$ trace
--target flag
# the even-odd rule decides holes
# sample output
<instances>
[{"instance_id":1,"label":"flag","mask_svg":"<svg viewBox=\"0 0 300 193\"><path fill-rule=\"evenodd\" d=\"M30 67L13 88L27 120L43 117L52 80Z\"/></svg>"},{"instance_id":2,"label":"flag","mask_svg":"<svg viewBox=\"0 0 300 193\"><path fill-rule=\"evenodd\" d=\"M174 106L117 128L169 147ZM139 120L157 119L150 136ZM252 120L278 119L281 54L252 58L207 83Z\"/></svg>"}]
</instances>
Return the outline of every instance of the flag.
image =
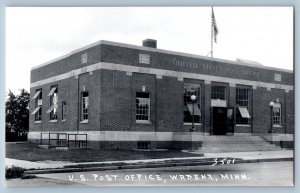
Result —
<instances>
[{"instance_id":1,"label":"flag","mask_svg":"<svg viewBox=\"0 0 300 193\"><path fill-rule=\"evenodd\" d=\"M217 38L216 38L218 33L218 29L216 23L215 16L214 15L213 6L212 8L212 19L211 23L212 21L212 26L214 34L214 41L217 42Z\"/></svg>"}]
</instances>

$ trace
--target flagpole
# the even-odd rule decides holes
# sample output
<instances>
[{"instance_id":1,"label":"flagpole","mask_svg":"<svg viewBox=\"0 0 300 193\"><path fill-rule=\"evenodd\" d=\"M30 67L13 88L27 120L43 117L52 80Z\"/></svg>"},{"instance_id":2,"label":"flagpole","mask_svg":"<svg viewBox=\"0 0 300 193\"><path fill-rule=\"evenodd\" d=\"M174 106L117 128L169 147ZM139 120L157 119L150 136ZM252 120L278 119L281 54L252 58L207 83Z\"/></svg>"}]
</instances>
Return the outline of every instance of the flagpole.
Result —
<instances>
[{"instance_id":1,"label":"flagpole","mask_svg":"<svg viewBox=\"0 0 300 193\"><path fill-rule=\"evenodd\" d=\"M211 58L213 58L213 37L214 39L213 34L214 32L212 31L214 30L213 27L213 22L211 21ZM213 8L212 6L211 13L211 19L212 21L213 14L212 16L213 12Z\"/></svg>"}]
</instances>

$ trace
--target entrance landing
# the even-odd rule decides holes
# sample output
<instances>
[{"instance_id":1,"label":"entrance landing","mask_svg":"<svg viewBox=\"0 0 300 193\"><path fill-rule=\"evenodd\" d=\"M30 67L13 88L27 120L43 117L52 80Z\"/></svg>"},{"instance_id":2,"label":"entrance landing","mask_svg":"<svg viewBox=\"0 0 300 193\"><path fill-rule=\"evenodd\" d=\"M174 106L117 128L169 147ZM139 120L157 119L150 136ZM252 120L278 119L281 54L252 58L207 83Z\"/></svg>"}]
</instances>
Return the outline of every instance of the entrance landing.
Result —
<instances>
[{"instance_id":1,"label":"entrance landing","mask_svg":"<svg viewBox=\"0 0 300 193\"><path fill-rule=\"evenodd\" d=\"M261 137L259 136L207 136L206 140L204 140L201 148L199 148L200 152L203 153L234 152L246 152L265 151L280 151L281 147L275 145L270 143Z\"/></svg>"}]
</instances>

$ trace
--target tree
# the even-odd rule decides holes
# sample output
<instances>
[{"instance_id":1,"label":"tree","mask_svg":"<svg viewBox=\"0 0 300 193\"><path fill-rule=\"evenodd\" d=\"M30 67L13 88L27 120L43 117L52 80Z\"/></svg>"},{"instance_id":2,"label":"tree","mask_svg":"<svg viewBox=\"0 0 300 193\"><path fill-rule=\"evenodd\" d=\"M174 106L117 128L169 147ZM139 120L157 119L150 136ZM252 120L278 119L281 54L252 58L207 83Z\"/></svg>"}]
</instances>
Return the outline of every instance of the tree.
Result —
<instances>
[{"instance_id":1,"label":"tree","mask_svg":"<svg viewBox=\"0 0 300 193\"><path fill-rule=\"evenodd\" d=\"M30 95L25 89L21 89L19 95L16 95L10 90L9 89L8 98L6 102L6 136L11 138L13 134L15 136L12 138L21 138L26 139L27 134L29 130L29 109L28 107L30 99ZM12 139L15 140L19 140L17 139Z\"/></svg>"}]
</instances>

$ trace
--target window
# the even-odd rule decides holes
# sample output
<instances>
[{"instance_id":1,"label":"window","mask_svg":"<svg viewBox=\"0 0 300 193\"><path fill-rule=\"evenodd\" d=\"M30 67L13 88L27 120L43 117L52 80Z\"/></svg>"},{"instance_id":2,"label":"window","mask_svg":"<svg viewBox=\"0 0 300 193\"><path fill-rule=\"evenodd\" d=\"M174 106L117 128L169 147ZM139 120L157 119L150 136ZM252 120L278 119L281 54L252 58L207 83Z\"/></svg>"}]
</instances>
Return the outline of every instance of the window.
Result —
<instances>
[{"instance_id":1,"label":"window","mask_svg":"<svg viewBox=\"0 0 300 193\"><path fill-rule=\"evenodd\" d=\"M64 100L62 103L62 119L63 121L66 120L66 103Z\"/></svg>"},{"instance_id":2,"label":"window","mask_svg":"<svg viewBox=\"0 0 300 193\"><path fill-rule=\"evenodd\" d=\"M139 54L139 63L150 64L150 55L146 54Z\"/></svg>"},{"instance_id":3,"label":"window","mask_svg":"<svg viewBox=\"0 0 300 193\"><path fill-rule=\"evenodd\" d=\"M273 125L281 125L281 104L279 103L275 103L273 107Z\"/></svg>"},{"instance_id":4,"label":"window","mask_svg":"<svg viewBox=\"0 0 300 193\"><path fill-rule=\"evenodd\" d=\"M146 150L151 149L151 142L147 141L145 142L137 142L137 149L139 149Z\"/></svg>"},{"instance_id":5,"label":"window","mask_svg":"<svg viewBox=\"0 0 300 193\"><path fill-rule=\"evenodd\" d=\"M215 99L226 100L226 88L223 86L212 86L211 89L211 99Z\"/></svg>"},{"instance_id":6,"label":"window","mask_svg":"<svg viewBox=\"0 0 300 193\"><path fill-rule=\"evenodd\" d=\"M275 81L281 81L281 74L274 74L274 77Z\"/></svg>"},{"instance_id":7,"label":"window","mask_svg":"<svg viewBox=\"0 0 300 193\"><path fill-rule=\"evenodd\" d=\"M184 123L192 123L194 116L194 123L201 123L201 107L200 103L201 99L201 89L200 84L192 83L184 83ZM191 100L191 96L194 95L196 96L196 100L194 102Z\"/></svg>"},{"instance_id":8,"label":"window","mask_svg":"<svg viewBox=\"0 0 300 193\"><path fill-rule=\"evenodd\" d=\"M85 53L81 55L81 62L82 64L87 63L87 53Z\"/></svg>"},{"instance_id":9,"label":"window","mask_svg":"<svg viewBox=\"0 0 300 193\"><path fill-rule=\"evenodd\" d=\"M236 112L236 123L239 124L249 124L250 122L250 118L251 118L248 110L249 106L249 89L241 88L236 88L236 103L237 107Z\"/></svg>"},{"instance_id":10,"label":"window","mask_svg":"<svg viewBox=\"0 0 300 193\"><path fill-rule=\"evenodd\" d=\"M42 119L42 89L38 89L33 97L33 98L35 101L35 108L33 112L31 113L35 115L35 121L41 121Z\"/></svg>"},{"instance_id":11,"label":"window","mask_svg":"<svg viewBox=\"0 0 300 193\"><path fill-rule=\"evenodd\" d=\"M53 120L57 120L57 115L58 99L58 91L57 86L52 86L48 95L50 98L50 107L47 112L48 113L50 113L50 121Z\"/></svg>"},{"instance_id":12,"label":"window","mask_svg":"<svg viewBox=\"0 0 300 193\"><path fill-rule=\"evenodd\" d=\"M89 95L88 91L84 91L83 93L82 91L81 99L82 97L81 102L81 121L87 121L88 119L88 115L89 99Z\"/></svg>"},{"instance_id":13,"label":"window","mask_svg":"<svg viewBox=\"0 0 300 193\"><path fill-rule=\"evenodd\" d=\"M148 93L141 92L137 92L136 95L136 122L141 123L150 123L150 94Z\"/></svg>"},{"instance_id":14,"label":"window","mask_svg":"<svg viewBox=\"0 0 300 193\"><path fill-rule=\"evenodd\" d=\"M249 89L247 89L237 88L236 91L236 104L240 106L247 107L248 107L248 103L249 99L248 100Z\"/></svg>"}]
</instances>

